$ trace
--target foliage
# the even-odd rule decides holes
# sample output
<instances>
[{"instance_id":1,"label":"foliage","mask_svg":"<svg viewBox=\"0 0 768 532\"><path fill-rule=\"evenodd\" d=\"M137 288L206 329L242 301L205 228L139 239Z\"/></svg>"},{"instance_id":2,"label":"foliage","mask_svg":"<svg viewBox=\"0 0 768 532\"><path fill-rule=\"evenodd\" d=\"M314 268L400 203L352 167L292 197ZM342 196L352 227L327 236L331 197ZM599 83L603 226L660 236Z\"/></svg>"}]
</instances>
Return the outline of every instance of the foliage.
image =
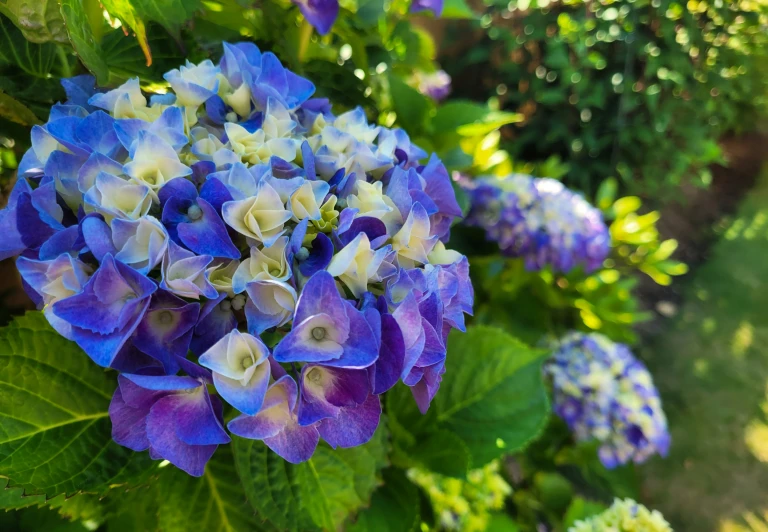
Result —
<instances>
[{"instance_id":1,"label":"foliage","mask_svg":"<svg viewBox=\"0 0 768 532\"><path fill-rule=\"evenodd\" d=\"M516 128L508 130L503 145L515 159L543 160L555 153L571 166L565 181L593 196L604 177L619 177L623 186L645 195L669 194L686 179L705 186L712 179L707 166L723 159L716 142L723 131L752 129L768 101L768 79L766 75L768 7L762 2L727 2L660 0L603 0L599 2L532 0L513 1L487 0L484 14L479 24L479 43L466 38L466 25L454 30L453 40L473 43L473 48L443 62L456 81L455 94L497 98L501 108L522 112L524 119ZM486 93L477 93L481 84Z\"/></svg>"},{"instance_id":2,"label":"foliage","mask_svg":"<svg viewBox=\"0 0 768 532\"><path fill-rule=\"evenodd\" d=\"M528 272L521 260L504 258L477 231L454 226L450 245L470 255L477 304L466 334L451 334L441 392L423 416L403 383L387 393L381 425L369 443L350 450L321 445L310 461L292 466L259 442L236 437L216 454L201 478L192 478L163 462L159 467L143 453L132 453L112 442L106 408L117 384L114 373L96 368L81 350L55 333L39 313L28 314L0 332L0 480L7 483L0 500L9 527L20 529L186 530L195 526L228 530L329 530L370 531L436 529L446 522L436 493L461 491L468 515L450 515L460 522L487 523L487 530L534 530L543 522L560 530L603 510L613 496L637 497L632 467L608 471L600 464L595 446L576 444L561 422L550 417L549 393L540 371L548 351L530 347L570 329L601 332L615 341L635 342L633 326L647 317L634 294L639 272L664 285L687 268L671 258L677 243L659 239L657 212L646 212L638 196L617 197L619 188L630 187L650 197L696 171L698 183L708 182L706 165L721 158L714 140L721 131L750 127L765 82L755 74L765 58L755 29L766 23L762 4L739 3L737 11L699 1L682 5L668 0L603 2L488 2L486 15L480 20L462 0L446 1L444 15L484 29L482 43L467 54L444 62L460 97L439 103L420 91L419 79L437 70L438 48L429 32L408 20L408 0L342 2L340 16L327 36L316 33L289 0L132 0L6 1L0 5L0 169L14 169L32 126L46 121L52 103L66 99L58 79L89 72L106 88L138 76L145 92L164 93L169 87L161 74L186 60L218 59L221 40L248 40L274 53L291 69L315 82L318 96L330 98L339 112L360 105L372 123L405 128L416 145L439 155L451 172L502 176L518 172L559 179L587 193L609 224L612 252L597 271ZM457 188L458 201L466 213L469 199ZM503 503L507 482L515 491Z\"/></svg>"}]
</instances>

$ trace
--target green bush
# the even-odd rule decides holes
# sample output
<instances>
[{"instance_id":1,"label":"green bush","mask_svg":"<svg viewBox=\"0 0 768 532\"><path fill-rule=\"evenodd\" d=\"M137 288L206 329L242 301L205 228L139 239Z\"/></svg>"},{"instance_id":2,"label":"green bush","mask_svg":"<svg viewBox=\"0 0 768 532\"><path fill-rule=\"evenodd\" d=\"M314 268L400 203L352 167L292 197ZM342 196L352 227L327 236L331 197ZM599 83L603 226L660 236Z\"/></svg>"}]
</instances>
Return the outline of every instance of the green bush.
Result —
<instances>
[{"instance_id":1,"label":"green bush","mask_svg":"<svg viewBox=\"0 0 768 532\"><path fill-rule=\"evenodd\" d=\"M540 161L556 153L572 167L565 181L592 196L603 178L616 175L629 190L648 196L667 193L689 177L696 184L707 185L711 179L707 166L723 159L716 141L723 132L753 128L768 96L768 25L768 6L763 2L748 1L602 0L598 2L534 0L485 0L488 9L479 23L484 32L482 41L461 57L445 62L454 74L468 70L478 75L462 75L472 83L455 88L457 92L477 94L477 77L482 78L486 96L497 96L501 107L519 111L526 117L502 142L514 159ZM452 36L462 40L465 31Z\"/></svg>"}]
</instances>

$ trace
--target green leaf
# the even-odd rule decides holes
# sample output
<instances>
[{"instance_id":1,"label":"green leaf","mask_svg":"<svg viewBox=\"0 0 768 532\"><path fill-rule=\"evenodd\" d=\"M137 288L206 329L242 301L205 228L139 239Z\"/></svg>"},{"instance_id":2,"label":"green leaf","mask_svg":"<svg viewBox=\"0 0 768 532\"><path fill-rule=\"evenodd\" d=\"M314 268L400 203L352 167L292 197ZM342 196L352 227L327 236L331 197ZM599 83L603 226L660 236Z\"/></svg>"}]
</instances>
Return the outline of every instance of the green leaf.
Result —
<instances>
[{"instance_id":1,"label":"green leaf","mask_svg":"<svg viewBox=\"0 0 768 532\"><path fill-rule=\"evenodd\" d=\"M439 107L433 119L432 124L434 131L441 136L453 132L465 137L483 136L497 129L502 126L522 120L522 114L491 110L487 105L465 100L453 100Z\"/></svg>"},{"instance_id":2,"label":"green leaf","mask_svg":"<svg viewBox=\"0 0 768 532\"><path fill-rule=\"evenodd\" d=\"M486 530L485 532L518 532L520 529L515 521L509 515L499 512L495 512L490 515Z\"/></svg>"},{"instance_id":3,"label":"green leaf","mask_svg":"<svg viewBox=\"0 0 768 532\"><path fill-rule=\"evenodd\" d=\"M301 487L302 503L314 522L324 530L336 530L349 514L362 505L354 486L355 472L349 465L331 450L325 447L319 447L312 458L297 468L297 479Z\"/></svg>"},{"instance_id":4,"label":"green leaf","mask_svg":"<svg viewBox=\"0 0 768 532\"><path fill-rule=\"evenodd\" d=\"M455 433L465 442L472 456L472 467L480 467L503 454L520 451L541 433L549 417L549 404L541 373L541 365L547 352L532 349L499 329L485 326L470 327L466 333L454 332L449 336L447 361L440 392L436 396L432 407L437 409L439 426Z\"/></svg>"},{"instance_id":5,"label":"green leaf","mask_svg":"<svg viewBox=\"0 0 768 532\"><path fill-rule=\"evenodd\" d=\"M385 429L382 425L369 443L355 448L333 450L326 446L320 446L309 461L295 465L288 463L266 447L262 442L234 437L233 442L236 467L248 500L261 518L280 530L307 530L319 528L327 530L336 530L350 514L358 510L369 502L372 492L380 483L379 470L386 465L387 446Z\"/></svg>"},{"instance_id":6,"label":"green leaf","mask_svg":"<svg viewBox=\"0 0 768 532\"><path fill-rule=\"evenodd\" d=\"M30 314L0 331L0 475L10 478L10 485L23 487L26 494L43 494L49 498L59 494L70 495L81 491L103 493L111 486L128 482L149 471L152 463L145 453L135 453L112 441L108 407L116 385L114 375L98 367L78 347L55 332L39 312Z\"/></svg>"},{"instance_id":7,"label":"green leaf","mask_svg":"<svg viewBox=\"0 0 768 532\"><path fill-rule=\"evenodd\" d=\"M445 0L441 17L445 19L473 19L478 17L467 4L464 0Z\"/></svg>"},{"instance_id":8,"label":"green leaf","mask_svg":"<svg viewBox=\"0 0 768 532\"><path fill-rule=\"evenodd\" d=\"M26 40L19 29L14 26L6 17L0 15L0 67L12 64L31 76L45 78L51 72L56 56L56 46L50 43L42 44L35 44Z\"/></svg>"},{"instance_id":9,"label":"green leaf","mask_svg":"<svg viewBox=\"0 0 768 532\"><path fill-rule=\"evenodd\" d=\"M428 469L438 474L460 478L465 477L469 469L471 457L468 447L460 437L447 430L438 430L421 439L410 450L410 456Z\"/></svg>"},{"instance_id":10,"label":"green leaf","mask_svg":"<svg viewBox=\"0 0 768 532\"><path fill-rule=\"evenodd\" d=\"M98 84L103 86L107 84L109 80L108 66L103 56L103 51L96 35L100 35L101 28L95 29L94 25L106 26L105 20L93 20L89 15L89 9L93 9L93 4L99 5L93 0L59 0L62 15L65 22L68 36L73 47L84 65L95 77Z\"/></svg>"},{"instance_id":11,"label":"green leaf","mask_svg":"<svg viewBox=\"0 0 768 532\"><path fill-rule=\"evenodd\" d=\"M0 116L16 123L27 126L32 126L41 122L32 111L22 103L8 95L0 91Z\"/></svg>"},{"instance_id":12,"label":"green leaf","mask_svg":"<svg viewBox=\"0 0 768 532\"><path fill-rule=\"evenodd\" d=\"M297 467L287 462L269 449L266 445L259 441L233 436L232 444L236 468L248 501L263 520L267 520L282 530L305 530L313 528L313 521L303 509L301 503L300 487L297 477Z\"/></svg>"},{"instance_id":13,"label":"green leaf","mask_svg":"<svg viewBox=\"0 0 768 532\"><path fill-rule=\"evenodd\" d=\"M14 488L8 487L8 479L0 479L0 486L5 486L0 489L0 509L7 511L12 510L41 505L45 503L45 495L35 495L25 496L23 487L18 487Z\"/></svg>"},{"instance_id":14,"label":"green leaf","mask_svg":"<svg viewBox=\"0 0 768 532\"><path fill-rule=\"evenodd\" d=\"M105 8L113 17L118 18L126 25L132 29L145 56L147 67L153 64L153 54L150 48L150 42L147 35L147 26L152 22L156 22L164 28L178 40L180 38L179 31L182 25L193 17L194 12L201 6L199 0L101 0Z\"/></svg>"},{"instance_id":15,"label":"green leaf","mask_svg":"<svg viewBox=\"0 0 768 532\"><path fill-rule=\"evenodd\" d=\"M2 0L0 4L0 13L8 17L20 30L26 39L34 43L43 43L51 41L59 43L67 43L68 41L61 14L56 0Z\"/></svg>"},{"instance_id":16,"label":"green leaf","mask_svg":"<svg viewBox=\"0 0 768 532\"><path fill-rule=\"evenodd\" d=\"M207 465L203 476L197 478L171 466L163 472L158 483L159 511L159 520L157 529L167 532L198 530L215 530L224 532L270 530L272 527L264 527L248 504L244 490L238 481L230 445L223 445L218 448L216 453Z\"/></svg>"},{"instance_id":17,"label":"green leaf","mask_svg":"<svg viewBox=\"0 0 768 532\"><path fill-rule=\"evenodd\" d=\"M354 522L345 527L348 532L387 532L391 531L406 532L414 532L419 529L420 513L420 500L417 486L409 481L402 470L398 468L388 468L383 471L384 484L373 493L370 507L359 514Z\"/></svg>"},{"instance_id":18,"label":"green leaf","mask_svg":"<svg viewBox=\"0 0 768 532\"><path fill-rule=\"evenodd\" d=\"M576 521L583 520L601 513L607 509L607 507L601 503L590 501L581 497L576 497L570 505L563 519L563 528L568 529L574 525Z\"/></svg>"},{"instance_id":19,"label":"green leaf","mask_svg":"<svg viewBox=\"0 0 768 532\"><path fill-rule=\"evenodd\" d=\"M429 110L429 100L415 89L406 84L401 78L394 74L390 74L389 80L391 95L393 103L393 107L397 115L397 123L412 135L417 136L423 131Z\"/></svg>"}]
</instances>

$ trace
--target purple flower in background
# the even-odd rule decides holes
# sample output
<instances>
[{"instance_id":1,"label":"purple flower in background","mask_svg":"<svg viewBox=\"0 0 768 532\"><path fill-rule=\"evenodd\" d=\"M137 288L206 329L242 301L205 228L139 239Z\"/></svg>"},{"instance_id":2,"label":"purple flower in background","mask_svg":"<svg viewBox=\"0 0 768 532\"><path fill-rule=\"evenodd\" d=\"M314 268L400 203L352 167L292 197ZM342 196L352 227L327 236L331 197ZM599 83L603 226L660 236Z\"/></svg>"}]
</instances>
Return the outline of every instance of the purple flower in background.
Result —
<instances>
[{"instance_id":1,"label":"purple flower in background","mask_svg":"<svg viewBox=\"0 0 768 532\"><path fill-rule=\"evenodd\" d=\"M298 6L301 12L310 24L317 30L320 35L325 35L329 33L339 13L339 5L338 0L292 0L292 2Z\"/></svg>"},{"instance_id":2,"label":"purple flower in background","mask_svg":"<svg viewBox=\"0 0 768 532\"><path fill-rule=\"evenodd\" d=\"M599 456L604 466L611 468L630 462L641 463L654 454L666 456L670 443L666 420L658 393L651 376L641 361L635 358L626 345L613 342L601 334L585 334L573 332L568 334L554 345L555 350L545 369L546 374L552 378L554 393L554 410L567 424L578 441L596 440L600 443Z\"/></svg>"},{"instance_id":3,"label":"purple flower in background","mask_svg":"<svg viewBox=\"0 0 768 532\"><path fill-rule=\"evenodd\" d=\"M419 13L425 11L431 11L436 18L439 18L442 14L444 4L444 0L413 0L411 4L410 11L412 13Z\"/></svg>"},{"instance_id":4,"label":"purple flower in background","mask_svg":"<svg viewBox=\"0 0 768 532\"><path fill-rule=\"evenodd\" d=\"M438 102L443 100L451 93L451 78L443 69L438 71L426 73L420 72L414 75L413 82L418 90L424 95Z\"/></svg>"},{"instance_id":5,"label":"purple flower in background","mask_svg":"<svg viewBox=\"0 0 768 532\"><path fill-rule=\"evenodd\" d=\"M329 100L313 98L314 84L286 69L272 52L262 52L252 43L225 44L221 61L185 65L164 75L172 90L165 94L146 95L137 78L109 91L96 91L92 77L80 77L62 82L70 101L53 106L48 122L31 130L32 148L23 156L7 207L0 211L0 258L16 257L26 290L59 334L77 343L97 364L120 372L110 411L115 441L200 476L217 445L230 441L222 421L223 400L242 414L229 423L230 432L259 440L294 464L309 459L321 438L332 447L355 447L371 440L383 414L381 395L401 381L411 388L418 407L425 413L438 390L445 365L447 336L452 328L463 330L474 301L466 257L445 247L452 223L461 213L446 167L412 142L405 131L369 123L362 107L335 116ZM308 22L327 35L340 10L337 0L296 1Z\"/></svg>"},{"instance_id":6,"label":"purple flower in background","mask_svg":"<svg viewBox=\"0 0 768 532\"><path fill-rule=\"evenodd\" d=\"M567 189L558 181L547 178L535 178L520 174L515 174L502 178L484 178L462 182L471 197L472 206L466 223L486 230L487 239L497 242L502 252L507 255L522 258L528 270L535 271L549 266L557 271L566 273L579 265L589 272L600 267L610 251L610 235L599 210L593 207L582 197Z\"/></svg>"},{"instance_id":7,"label":"purple flower in background","mask_svg":"<svg viewBox=\"0 0 768 532\"><path fill-rule=\"evenodd\" d=\"M203 380L190 377L137 375L123 374L118 379L118 386L110 404L109 413L112 423L112 437L118 443L136 451L148 450L152 459L165 459L193 476L202 476L207 462L220 444L230 443L230 439L223 427L222 406L217 397L209 395Z\"/></svg>"}]
</instances>

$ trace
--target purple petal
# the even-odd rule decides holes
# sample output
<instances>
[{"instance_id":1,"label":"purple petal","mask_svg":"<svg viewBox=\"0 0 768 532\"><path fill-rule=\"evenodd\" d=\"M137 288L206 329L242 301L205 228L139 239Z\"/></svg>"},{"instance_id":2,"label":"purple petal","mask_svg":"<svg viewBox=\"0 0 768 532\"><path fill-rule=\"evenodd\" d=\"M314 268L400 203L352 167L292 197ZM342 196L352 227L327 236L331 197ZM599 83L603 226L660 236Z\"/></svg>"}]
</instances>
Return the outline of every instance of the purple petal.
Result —
<instances>
[{"instance_id":1,"label":"purple petal","mask_svg":"<svg viewBox=\"0 0 768 532\"><path fill-rule=\"evenodd\" d=\"M379 396L371 394L365 402L356 407L342 408L336 418L326 419L318 423L318 431L324 440L334 448L338 447L349 448L364 444L370 440L378 427L381 414L381 405Z\"/></svg>"},{"instance_id":2,"label":"purple petal","mask_svg":"<svg viewBox=\"0 0 768 532\"><path fill-rule=\"evenodd\" d=\"M160 457L167 460L191 475L198 477L203 475L207 461L211 458L218 445L190 445L182 441L177 433L175 422L179 405L179 396L172 395L158 400L151 409L146 421L147 431L147 436L150 442L150 455L154 457Z\"/></svg>"},{"instance_id":3,"label":"purple petal","mask_svg":"<svg viewBox=\"0 0 768 532\"><path fill-rule=\"evenodd\" d=\"M381 319L381 347L379 353L379 357L374 365L369 368L374 394L382 394L394 386L402 375L405 355L405 346L403 335L397 322L391 314L382 314Z\"/></svg>"},{"instance_id":4,"label":"purple petal","mask_svg":"<svg viewBox=\"0 0 768 532\"><path fill-rule=\"evenodd\" d=\"M263 442L273 451L287 461L293 464L301 463L306 461L311 457L315 450L319 441L319 434L316 426L309 426L305 427L301 426L295 421L291 421L277 435L263 439Z\"/></svg>"},{"instance_id":5,"label":"purple petal","mask_svg":"<svg viewBox=\"0 0 768 532\"><path fill-rule=\"evenodd\" d=\"M300 10L309 23L317 30L320 35L326 35L332 27L338 15L339 9L339 5L338 0L294 0L294 3L298 5Z\"/></svg>"},{"instance_id":6,"label":"purple petal","mask_svg":"<svg viewBox=\"0 0 768 532\"><path fill-rule=\"evenodd\" d=\"M175 395L177 405L175 415L176 432L180 440L189 445L212 445L229 443L230 439L217 416L211 398L206 389L201 387L200 391Z\"/></svg>"},{"instance_id":7,"label":"purple petal","mask_svg":"<svg viewBox=\"0 0 768 532\"><path fill-rule=\"evenodd\" d=\"M324 233L318 233L312 242L309 257L299 264L299 271L306 277L310 277L319 271L323 270L329 265L334 253L334 246L330 239Z\"/></svg>"}]
</instances>

